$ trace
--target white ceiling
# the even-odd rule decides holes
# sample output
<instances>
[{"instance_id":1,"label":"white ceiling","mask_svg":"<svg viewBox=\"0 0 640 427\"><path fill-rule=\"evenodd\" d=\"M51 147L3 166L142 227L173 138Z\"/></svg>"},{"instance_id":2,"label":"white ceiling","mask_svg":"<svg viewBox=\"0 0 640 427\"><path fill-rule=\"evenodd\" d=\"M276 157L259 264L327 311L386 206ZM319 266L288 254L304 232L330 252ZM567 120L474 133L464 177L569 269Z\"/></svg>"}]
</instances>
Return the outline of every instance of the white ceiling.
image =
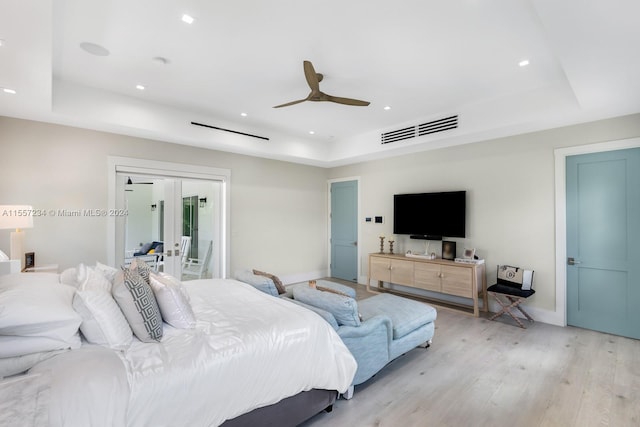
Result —
<instances>
[{"instance_id":1,"label":"white ceiling","mask_svg":"<svg viewBox=\"0 0 640 427\"><path fill-rule=\"evenodd\" d=\"M0 115L33 119L309 164L331 166L605 118L640 112L640 3L636 0L395 0L326 0L322 2L295 0L174 1L167 0L0 0L0 87L14 89L17 94L0 93ZM306 97L309 91L303 72L302 60L310 60L324 77L320 89L332 95L371 101L369 107L355 107L326 102L307 102L276 110L272 106ZM459 114L459 129L386 145L380 143L380 133L452 115ZM190 125L193 121L269 138L265 140ZM107 56L93 56L79 47L84 41L101 45L111 53ZM185 24L180 18L186 13L196 18L193 24ZM166 57L168 64L160 64L154 57ZM517 64L525 58L531 63L524 68ZM137 83L145 86L145 91L136 90Z\"/></svg>"}]
</instances>

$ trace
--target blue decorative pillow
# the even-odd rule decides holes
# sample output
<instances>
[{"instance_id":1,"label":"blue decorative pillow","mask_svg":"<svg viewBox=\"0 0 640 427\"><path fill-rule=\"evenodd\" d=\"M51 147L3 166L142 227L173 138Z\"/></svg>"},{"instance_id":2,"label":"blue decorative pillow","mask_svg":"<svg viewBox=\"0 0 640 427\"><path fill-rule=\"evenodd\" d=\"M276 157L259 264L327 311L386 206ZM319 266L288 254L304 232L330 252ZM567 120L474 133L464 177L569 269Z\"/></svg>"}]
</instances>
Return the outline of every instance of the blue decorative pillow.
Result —
<instances>
[{"instance_id":1,"label":"blue decorative pillow","mask_svg":"<svg viewBox=\"0 0 640 427\"><path fill-rule=\"evenodd\" d=\"M325 292L305 286L302 286L293 288L293 293L294 299L309 305L317 307L327 311L333 315L339 325L352 326L360 326L361 323L356 300L352 298L330 292Z\"/></svg>"},{"instance_id":2,"label":"blue decorative pillow","mask_svg":"<svg viewBox=\"0 0 640 427\"><path fill-rule=\"evenodd\" d=\"M142 245L138 251L135 253L138 255L143 255L147 254L152 247L152 243L147 243L143 245Z\"/></svg>"},{"instance_id":3,"label":"blue decorative pillow","mask_svg":"<svg viewBox=\"0 0 640 427\"><path fill-rule=\"evenodd\" d=\"M236 280L246 283L265 293L275 296L279 295L278 291L272 279L265 276L255 275L252 271L246 270L239 270L234 275Z\"/></svg>"}]
</instances>

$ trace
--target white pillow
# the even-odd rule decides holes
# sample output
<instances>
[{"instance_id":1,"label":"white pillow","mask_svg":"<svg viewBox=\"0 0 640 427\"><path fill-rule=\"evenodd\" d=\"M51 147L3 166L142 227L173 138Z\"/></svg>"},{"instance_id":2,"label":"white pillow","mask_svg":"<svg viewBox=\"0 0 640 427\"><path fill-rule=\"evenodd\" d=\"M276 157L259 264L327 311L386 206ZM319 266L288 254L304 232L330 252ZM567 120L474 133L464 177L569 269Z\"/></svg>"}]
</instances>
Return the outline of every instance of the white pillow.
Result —
<instances>
[{"instance_id":1,"label":"white pillow","mask_svg":"<svg viewBox=\"0 0 640 427\"><path fill-rule=\"evenodd\" d=\"M183 329L194 328L196 324L195 315L189 302L189 298L183 284L177 279L169 275L163 274L150 273L150 285L153 291L159 306L162 317L164 321L174 327Z\"/></svg>"},{"instance_id":2,"label":"white pillow","mask_svg":"<svg viewBox=\"0 0 640 427\"><path fill-rule=\"evenodd\" d=\"M58 350L56 351L52 351L33 353L20 356L0 358L0 379L6 377L22 373L31 368L38 363L49 358L68 350Z\"/></svg>"},{"instance_id":3,"label":"white pillow","mask_svg":"<svg viewBox=\"0 0 640 427\"><path fill-rule=\"evenodd\" d=\"M127 348L131 342L132 338L132 332L122 312L110 293L102 289L89 289L85 290L78 290L75 295L73 301L73 307L81 316L83 320L80 329L82 333L88 342L104 346L118 350L123 350Z\"/></svg>"},{"instance_id":4,"label":"white pillow","mask_svg":"<svg viewBox=\"0 0 640 427\"><path fill-rule=\"evenodd\" d=\"M153 342L160 341L163 335L162 322L162 318L153 292L149 286L141 276L135 272L127 270L123 270L115 276L112 292L114 298L123 313L136 337L141 341L146 342Z\"/></svg>"},{"instance_id":5,"label":"white pillow","mask_svg":"<svg viewBox=\"0 0 640 427\"><path fill-rule=\"evenodd\" d=\"M112 284L99 270L89 267L85 266L81 263L82 269L79 268L78 279L79 283L78 290L90 290L94 289L103 290L107 292L111 292ZM82 273L81 277L80 270Z\"/></svg>"},{"instance_id":6,"label":"white pillow","mask_svg":"<svg viewBox=\"0 0 640 427\"><path fill-rule=\"evenodd\" d=\"M73 267L71 268L66 269L60 273L60 277L59 279L60 283L78 288L77 272L77 268Z\"/></svg>"},{"instance_id":7,"label":"white pillow","mask_svg":"<svg viewBox=\"0 0 640 427\"><path fill-rule=\"evenodd\" d=\"M57 350L75 349L81 347L81 336L77 333L71 337L65 340L42 336L28 336L0 335L0 358L4 358L17 357L39 352L45 352Z\"/></svg>"},{"instance_id":8,"label":"white pillow","mask_svg":"<svg viewBox=\"0 0 640 427\"><path fill-rule=\"evenodd\" d=\"M119 270L113 267L109 266L106 265L99 262L96 262L95 269L103 274L107 279L111 283L113 283L115 276L118 272Z\"/></svg>"},{"instance_id":9,"label":"white pillow","mask_svg":"<svg viewBox=\"0 0 640 427\"><path fill-rule=\"evenodd\" d=\"M0 337L4 343L0 347L0 357L10 357L42 351L46 351L80 347L80 342L78 329L82 320L80 316L73 310L72 301L75 289L69 286L60 284L58 274L52 274L22 273L13 275L0 276ZM7 346L9 338L13 344ZM22 343L20 338L26 338Z\"/></svg>"}]
</instances>

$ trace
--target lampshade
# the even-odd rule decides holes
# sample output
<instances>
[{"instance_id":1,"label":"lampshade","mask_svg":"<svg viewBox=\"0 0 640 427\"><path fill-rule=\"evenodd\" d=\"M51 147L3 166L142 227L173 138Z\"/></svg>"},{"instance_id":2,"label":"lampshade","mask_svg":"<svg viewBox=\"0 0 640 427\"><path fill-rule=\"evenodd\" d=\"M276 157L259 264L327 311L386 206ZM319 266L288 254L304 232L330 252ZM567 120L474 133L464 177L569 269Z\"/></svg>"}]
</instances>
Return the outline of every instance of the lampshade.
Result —
<instances>
[{"instance_id":1,"label":"lampshade","mask_svg":"<svg viewBox=\"0 0 640 427\"><path fill-rule=\"evenodd\" d=\"M32 206L24 205L0 205L0 229L12 229L33 228L33 210Z\"/></svg>"}]
</instances>

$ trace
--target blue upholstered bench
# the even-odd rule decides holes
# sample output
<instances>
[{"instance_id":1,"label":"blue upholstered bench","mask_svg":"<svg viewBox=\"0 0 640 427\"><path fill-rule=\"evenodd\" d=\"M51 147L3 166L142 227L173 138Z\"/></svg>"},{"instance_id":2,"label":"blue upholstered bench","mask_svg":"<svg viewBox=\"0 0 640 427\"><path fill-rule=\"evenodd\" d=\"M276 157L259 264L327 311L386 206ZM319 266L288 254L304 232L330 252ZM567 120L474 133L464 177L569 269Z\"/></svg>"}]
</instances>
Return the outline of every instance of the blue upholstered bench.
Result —
<instances>
[{"instance_id":1,"label":"blue upholstered bench","mask_svg":"<svg viewBox=\"0 0 640 427\"><path fill-rule=\"evenodd\" d=\"M294 302L315 311L332 325L356 359L358 366L352 385L357 385L369 379L392 360L414 348L421 345L428 347L434 334L437 312L432 306L416 301L389 294L380 294L359 301L355 301L355 291L350 287L327 281L317 281L317 287L331 290L325 291L311 288L305 283L291 286L288 293L293 296Z\"/></svg>"}]
</instances>

